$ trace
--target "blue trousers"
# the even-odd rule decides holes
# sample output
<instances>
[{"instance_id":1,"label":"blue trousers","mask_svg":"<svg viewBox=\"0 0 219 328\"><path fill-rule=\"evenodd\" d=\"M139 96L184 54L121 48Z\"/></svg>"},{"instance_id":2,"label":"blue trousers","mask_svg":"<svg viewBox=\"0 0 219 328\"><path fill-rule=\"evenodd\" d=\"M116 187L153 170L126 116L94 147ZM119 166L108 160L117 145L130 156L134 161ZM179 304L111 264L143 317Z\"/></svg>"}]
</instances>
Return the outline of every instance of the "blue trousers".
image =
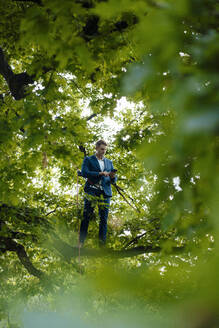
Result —
<instances>
[{"instance_id":1,"label":"blue trousers","mask_svg":"<svg viewBox=\"0 0 219 328\"><path fill-rule=\"evenodd\" d=\"M97 203L98 205L98 210L100 219L99 224L99 241L105 244L106 242L107 226L107 222L110 204L110 197L105 194L103 190L99 190L92 187L92 191L87 192L84 201L83 219L82 219L80 227L80 238L79 238L81 243L84 243L85 240L87 235L89 223L92 214L96 205Z\"/></svg>"}]
</instances>

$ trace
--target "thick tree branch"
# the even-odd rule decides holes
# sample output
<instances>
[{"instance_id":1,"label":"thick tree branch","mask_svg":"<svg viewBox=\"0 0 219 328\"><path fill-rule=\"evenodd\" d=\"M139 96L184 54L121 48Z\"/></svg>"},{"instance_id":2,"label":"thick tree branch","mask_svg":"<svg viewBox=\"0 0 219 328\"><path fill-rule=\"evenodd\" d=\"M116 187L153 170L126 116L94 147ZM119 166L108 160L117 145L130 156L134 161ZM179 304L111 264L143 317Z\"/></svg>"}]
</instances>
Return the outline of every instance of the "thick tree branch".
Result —
<instances>
[{"instance_id":1,"label":"thick tree branch","mask_svg":"<svg viewBox=\"0 0 219 328\"><path fill-rule=\"evenodd\" d=\"M72 246L67 243L60 238L56 233L50 223L46 219L37 216L29 217L24 218L27 223L29 222L33 223L40 224L45 228L50 240L45 246L49 249L54 251L55 250L67 261L68 261L77 257L79 253L79 248L76 246ZM131 257L147 253L156 253L161 251L163 247L150 245L140 246L128 249L115 250L108 248L93 249L85 248L80 248L80 256L91 257L99 257L122 258ZM35 268L25 252L24 246L17 243L10 237L0 237L0 249L2 252L9 251L15 251L17 254L21 262L28 271L30 273L39 278L42 278L45 274L39 270ZM186 250L185 246L179 247L173 247L171 251L172 254L183 252ZM31 215L31 211L28 207L25 211L27 216ZM1 209L5 208L7 211L10 207L2 203ZM17 211L17 217L19 217L19 211ZM154 217L153 221L157 219ZM24 217L22 214L22 220ZM144 235L142 233L141 237Z\"/></svg>"},{"instance_id":2,"label":"thick tree branch","mask_svg":"<svg viewBox=\"0 0 219 328\"><path fill-rule=\"evenodd\" d=\"M30 76L28 73L24 72L18 74L14 74L4 55L4 53L1 47L0 48L0 73L4 78L7 83L8 86L11 94L15 99L15 100L19 100L26 97L27 95L25 88L28 84L33 84L34 82L35 75L34 74ZM42 68L43 70L44 75L45 74L53 69L54 68L43 66Z\"/></svg>"},{"instance_id":3,"label":"thick tree branch","mask_svg":"<svg viewBox=\"0 0 219 328\"><path fill-rule=\"evenodd\" d=\"M30 274L35 276L40 279L42 279L45 275L42 271L37 269L32 263L29 258L25 250L23 245L19 244L12 239L8 237L0 237L0 250L4 252L7 251L11 251L16 252L18 257L20 261Z\"/></svg>"},{"instance_id":4,"label":"thick tree branch","mask_svg":"<svg viewBox=\"0 0 219 328\"><path fill-rule=\"evenodd\" d=\"M30 2L35 3L41 6L42 5L42 1L40 0L11 0L14 2L23 2L27 3Z\"/></svg>"},{"instance_id":5,"label":"thick tree branch","mask_svg":"<svg viewBox=\"0 0 219 328\"><path fill-rule=\"evenodd\" d=\"M159 9L163 9L166 7L164 5L152 0L146 0L147 4L152 7L154 7Z\"/></svg>"},{"instance_id":6,"label":"thick tree branch","mask_svg":"<svg viewBox=\"0 0 219 328\"><path fill-rule=\"evenodd\" d=\"M147 253L155 253L159 252L163 249L162 248L158 246L154 247L150 245L146 245L148 246L140 246L125 250L115 250L107 248L99 249L80 248L80 256L95 257L103 257L118 258L122 258L131 257ZM70 246L70 245L63 241L56 235L55 234L53 239L52 246L52 247L56 249L59 253L62 256L67 260L69 260L78 256L79 252L79 248L75 246L75 247ZM172 252L173 254L178 253L185 251L185 247L181 247L174 247L172 248Z\"/></svg>"},{"instance_id":7,"label":"thick tree branch","mask_svg":"<svg viewBox=\"0 0 219 328\"><path fill-rule=\"evenodd\" d=\"M15 100L19 100L25 97L26 95L25 91L25 87L29 84L33 84L34 82L33 77L28 75L26 72L21 73L17 74L14 74L11 68L5 58L2 48L0 48L0 73L4 78L7 83L11 93Z\"/></svg>"}]
</instances>

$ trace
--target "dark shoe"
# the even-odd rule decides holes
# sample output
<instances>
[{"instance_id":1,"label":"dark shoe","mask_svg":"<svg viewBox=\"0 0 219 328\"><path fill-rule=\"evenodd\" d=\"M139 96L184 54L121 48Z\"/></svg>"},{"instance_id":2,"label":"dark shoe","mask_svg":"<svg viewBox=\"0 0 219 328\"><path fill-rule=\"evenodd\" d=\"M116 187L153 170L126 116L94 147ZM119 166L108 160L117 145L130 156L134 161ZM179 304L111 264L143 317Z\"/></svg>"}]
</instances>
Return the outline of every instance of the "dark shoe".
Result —
<instances>
[{"instance_id":1,"label":"dark shoe","mask_svg":"<svg viewBox=\"0 0 219 328\"><path fill-rule=\"evenodd\" d=\"M105 242L101 240L99 240L99 248L106 248L106 242Z\"/></svg>"}]
</instances>

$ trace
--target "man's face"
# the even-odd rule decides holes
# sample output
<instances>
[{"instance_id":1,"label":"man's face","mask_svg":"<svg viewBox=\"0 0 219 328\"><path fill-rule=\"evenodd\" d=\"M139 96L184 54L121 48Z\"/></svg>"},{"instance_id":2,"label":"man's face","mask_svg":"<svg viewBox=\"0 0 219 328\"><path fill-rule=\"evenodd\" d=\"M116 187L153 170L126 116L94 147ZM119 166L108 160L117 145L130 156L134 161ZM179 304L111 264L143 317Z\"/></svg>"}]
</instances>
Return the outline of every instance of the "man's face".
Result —
<instances>
[{"instance_id":1,"label":"man's face","mask_svg":"<svg viewBox=\"0 0 219 328\"><path fill-rule=\"evenodd\" d=\"M106 152L107 148L108 147L103 144L102 144L98 147L96 147L97 154L102 157Z\"/></svg>"}]
</instances>

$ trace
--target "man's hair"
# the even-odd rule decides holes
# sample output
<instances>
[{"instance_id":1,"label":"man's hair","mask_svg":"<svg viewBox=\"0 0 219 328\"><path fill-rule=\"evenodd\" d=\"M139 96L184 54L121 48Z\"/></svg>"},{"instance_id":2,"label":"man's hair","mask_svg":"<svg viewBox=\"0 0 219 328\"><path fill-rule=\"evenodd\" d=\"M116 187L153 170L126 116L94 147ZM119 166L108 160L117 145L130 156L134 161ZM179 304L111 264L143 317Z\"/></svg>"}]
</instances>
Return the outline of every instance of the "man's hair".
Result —
<instances>
[{"instance_id":1,"label":"man's hair","mask_svg":"<svg viewBox=\"0 0 219 328\"><path fill-rule=\"evenodd\" d=\"M104 140L100 140L96 142L96 147L98 147L102 144L106 146L107 146L107 144Z\"/></svg>"}]
</instances>

